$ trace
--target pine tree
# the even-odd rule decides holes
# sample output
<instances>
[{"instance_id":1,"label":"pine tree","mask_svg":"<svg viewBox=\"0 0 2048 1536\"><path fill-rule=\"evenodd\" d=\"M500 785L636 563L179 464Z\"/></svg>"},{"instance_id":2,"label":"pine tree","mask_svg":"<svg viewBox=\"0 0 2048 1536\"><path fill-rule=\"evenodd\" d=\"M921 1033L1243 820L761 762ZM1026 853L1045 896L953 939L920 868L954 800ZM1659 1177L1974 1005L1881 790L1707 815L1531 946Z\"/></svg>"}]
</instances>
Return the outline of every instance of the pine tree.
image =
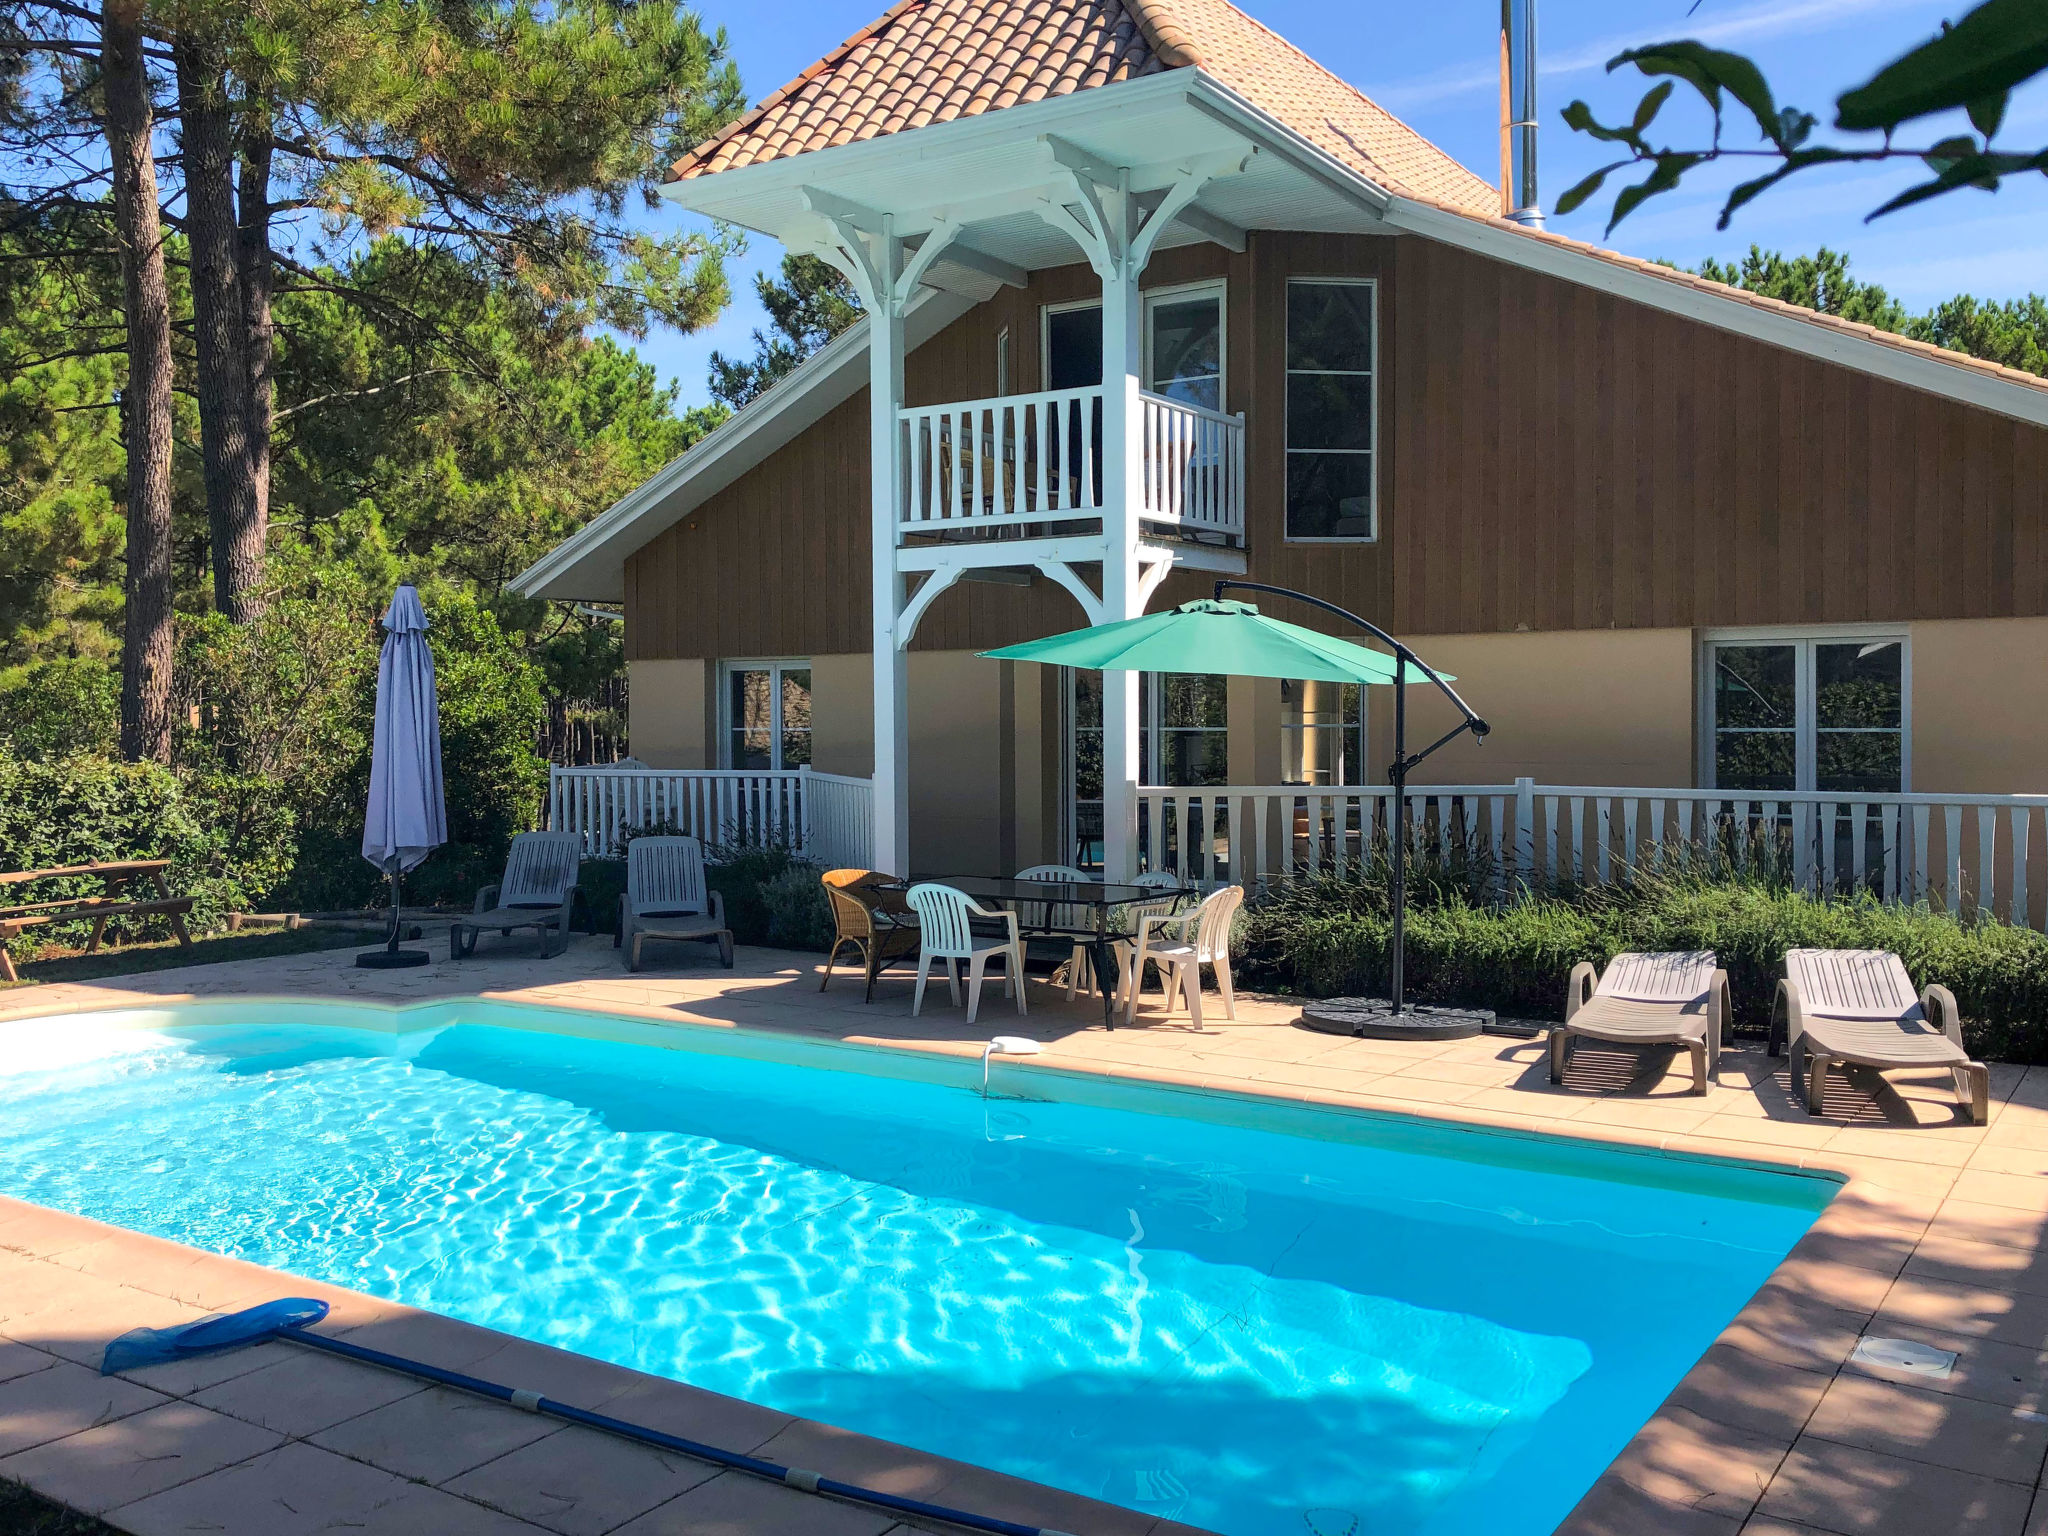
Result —
<instances>
[{"instance_id":1,"label":"pine tree","mask_svg":"<svg viewBox=\"0 0 2048 1536\"><path fill-rule=\"evenodd\" d=\"M1861 282L1849 275L1850 258L1823 245L1813 256L1788 256L1753 245L1740 263L1719 263L1709 257L1696 270L1699 276L1817 311L1893 332L1906 330L1909 318L1905 308L1880 285Z\"/></svg>"},{"instance_id":2,"label":"pine tree","mask_svg":"<svg viewBox=\"0 0 2048 1536\"><path fill-rule=\"evenodd\" d=\"M127 559L121 737L124 756L168 761L170 750L173 629L170 469L172 449L170 311L152 140L153 112L143 29L143 0L107 0L100 18L101 42L100 74L105 101L106 140L111 162L116 232L123 267L128 375L121 406L127 461Z\"/></svg>"},{"instance_id":3,"label":"pine tree","mask_svg":"<svg viewBox=\"0 0 2048 1536\"><path fill-rule=\"evenodd\" d=\"M714 350L709 361L709 390L714 400L736 411L759 395L858 319L862 309L845 276L815 256L792 254L783 256L779 281L762 272L756 276L756 292L770 319L771 330L754 330L755 353L751 359L733 360Z\"/></svg>"}]
</instances>

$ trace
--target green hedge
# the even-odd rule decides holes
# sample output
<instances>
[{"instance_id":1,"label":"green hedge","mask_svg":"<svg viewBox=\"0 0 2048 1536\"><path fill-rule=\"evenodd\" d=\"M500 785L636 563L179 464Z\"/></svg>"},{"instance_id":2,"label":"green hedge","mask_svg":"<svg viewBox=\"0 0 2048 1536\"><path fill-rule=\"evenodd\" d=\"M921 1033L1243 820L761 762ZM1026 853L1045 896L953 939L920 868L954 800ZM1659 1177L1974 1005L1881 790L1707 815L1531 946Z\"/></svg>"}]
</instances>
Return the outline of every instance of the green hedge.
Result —
<instances>
[{"instance_id":1,"label":"green hedge","mask_svg":"<svg viewBox=\"0 0 2048 1536\"><path fill-rule=\"evenodd\" d=\"M1797 947L1886 949L1899 953L1917 984L1943 983L1956 993L1971 1051L2005 1061L2048 1062L2048 937L1995 920L1962 920L1924 906L1888 906L1868 897L1825 899L1740 879L1646 878L1608 888L1520 894L1502 903L1478 900L1452 883L1424 882L1407 916L1406 987L1415 1001L1490 1007L1507 1016L1559 1019L1569 970L1581 959L1602 965L1615 954L1630 950L1711 949L1728 973L1737 1029L1763 1033L1786 950ZM1390 923L1384 879L1370 874L1294 882L1248 904L1237 935L1245 981L1315 996L1385 994Z\"/></svg>"},{"instance_id":2,"label":"green hedge","mask_svg":"<svg viewBox=\"0 0 2048 1536\"><path fill-rule=\"evenodd\" d=\"M294 833L292 819L262 782L228 775L181 775L159 765L119 763L93 756L29 762L0 752L0 869L12 870L138 859L168 859L167 881L174 893L196 898L192 922L201 929L216 925L227 911L255 908L290 869ZM101 894L105 883L89 876L11 886L6 899L9 905ZM44 942L82 940L90 931L89 924L48 924L13 941L23 953ZM161 919L116 930L118 937L165 930Z\"/></svg>"}]
</instances>

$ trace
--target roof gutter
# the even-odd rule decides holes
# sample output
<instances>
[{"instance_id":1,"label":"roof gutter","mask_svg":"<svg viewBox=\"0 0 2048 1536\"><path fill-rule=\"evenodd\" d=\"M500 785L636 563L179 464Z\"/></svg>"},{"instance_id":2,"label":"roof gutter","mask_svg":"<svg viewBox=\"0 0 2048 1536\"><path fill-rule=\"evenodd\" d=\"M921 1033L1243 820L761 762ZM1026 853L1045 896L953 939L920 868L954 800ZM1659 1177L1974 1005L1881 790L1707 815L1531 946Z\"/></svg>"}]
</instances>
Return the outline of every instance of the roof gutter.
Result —
<instances>
[{"instance_id":1,"label":"roof gutter","mask_svg":"<svg viewBox=\"0 0 2048 1536\"><path fill-rule=\"evenodd\" d=\"M1188 85L1189 104L1241 131L1258 134L1265 144L1342 195L1361 204L1395 230L1416 234L1781 348L2035 425L2048 426L2048 388L2021 378L2004 378L1974 366L1959 356L1953 361L1844 331L1825 322L1747 302L1744 298L1665 278L1504 219L1478 217L1389 192L1205 74Z\"/></svg>"},{"instance_id":2,"label":"roof gutter","mask_svg":"<svg viewBox=\"0 0 2048 1536\"><path fill-rule=\"evenodd\" d=\"M1868 338L1825 323L1647 272L1575 247L1572 242L1527 231L1506 221L1474 219L1432 204L1392 197L1383 216L1394 227L1735 334L2034 425L2048 426L2048 387L1983 371L1960 357L1956 361Z\"/></svg>"}]
</instances>

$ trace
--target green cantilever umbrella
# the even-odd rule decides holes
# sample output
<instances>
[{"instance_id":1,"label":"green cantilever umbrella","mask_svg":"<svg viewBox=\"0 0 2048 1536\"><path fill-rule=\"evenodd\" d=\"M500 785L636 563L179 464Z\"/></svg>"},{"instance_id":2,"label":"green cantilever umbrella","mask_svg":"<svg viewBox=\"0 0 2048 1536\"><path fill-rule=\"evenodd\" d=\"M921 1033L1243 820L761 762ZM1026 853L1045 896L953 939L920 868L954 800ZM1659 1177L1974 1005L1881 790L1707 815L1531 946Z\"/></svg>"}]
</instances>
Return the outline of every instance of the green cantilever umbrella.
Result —
<instances>
[{"instance_id":1,"label":"green cantilever umbrella","mask_svg":"<svg viewBox=\"0 0 2048 1536\"><path fill-rule=\"evenodd\" d=\"M1396 688L1394 757L1389 776L1394 790L1391 829L1406 825L1405 787L1408 773L1426 757L1467 730L1482 740L1490 730L1450 686L1451 678L1432 669L1403 644L1359 616L1302 592L1257 583L1218 581L1214 599L1191 602L1167 612L1087 628L982 653L986 657L1100 670L1197 673L1391 685ZM1252 604L1224 599L1225 590L1264 592L1309 603L1360 627L1391 649L1390 654L1272 618ZM1407 753L1405 735L1405 688L1410 667L1428 679L1459 709L1461 724L1418 753ZM1405 897L1405 836L1391 836L1392 886L1391 1004L1394 1014L1402 1012Z\"/></svg>"}]
</instances>

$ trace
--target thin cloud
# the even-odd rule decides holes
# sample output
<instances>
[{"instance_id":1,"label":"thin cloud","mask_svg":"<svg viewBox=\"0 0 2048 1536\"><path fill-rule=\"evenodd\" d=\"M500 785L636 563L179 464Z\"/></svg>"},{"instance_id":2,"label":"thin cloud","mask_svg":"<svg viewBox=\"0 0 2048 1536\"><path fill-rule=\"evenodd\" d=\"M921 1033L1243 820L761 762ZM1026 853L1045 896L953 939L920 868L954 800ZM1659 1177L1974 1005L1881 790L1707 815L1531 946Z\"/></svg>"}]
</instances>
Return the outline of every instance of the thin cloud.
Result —
<instances>
[{"instance_id":1,"label":"thin cloud","mask_svg":"<svg viewBox=\"0 0 2048 1536\"><path fill-rule=\"evenodd\" d=\"M1792 4L1762 3L1694 26L1684 17L1545 55L1539 50L1539 76L1556 78L1603 67L1609 59L1627 48L1680 35L1719 46L1755 43L1782 37L1830 30L1856 17L1871 13L1934 9L1934 0L1801 0ZM1444 70L1404 82L1366 90L1366 94L1391 111L1409 110L1461 95L1499 91L1498 67L1475 65Z\"/></svg>"}]
</instances>

